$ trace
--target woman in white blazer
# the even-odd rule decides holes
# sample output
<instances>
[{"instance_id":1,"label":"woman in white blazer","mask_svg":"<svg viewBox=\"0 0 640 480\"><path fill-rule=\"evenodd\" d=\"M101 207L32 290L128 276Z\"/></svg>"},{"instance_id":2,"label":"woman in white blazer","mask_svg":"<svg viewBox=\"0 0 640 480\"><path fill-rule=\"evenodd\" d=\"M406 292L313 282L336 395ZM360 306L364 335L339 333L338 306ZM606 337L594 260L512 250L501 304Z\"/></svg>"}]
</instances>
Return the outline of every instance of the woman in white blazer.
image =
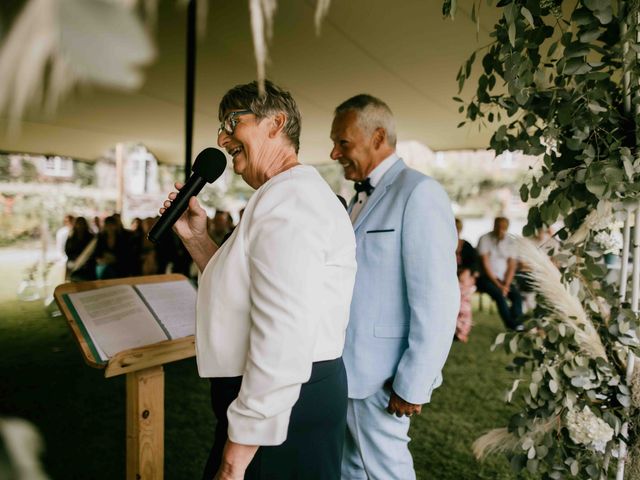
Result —
<instances>
[{"instance_id":1,"label":"woman in white blazer","mask_svg":"<svg viewBox=\"0 0 640 480\"><path fill-rule=\"evenodd\" d=\"M220 126L217 143L233 157L233 169L256 191L247 204L241 221L221 248L213 243L206 230L206 215L194 196L187 210L174 227L201 272L197 309L196 347L199 375L211 379L212 406L218 421L212 450L203 478L224 480L247 479L298 479L339 480L344 435L347 393L342 354L356 269L354 233L347 213L315 169L298 163L300 115L292 96L267 80L264 95L260 95L257 82L236 86L223 97L219 109ZM168 207L177 194L171 193L164 207Z\"/></svg>"}]
</instances>

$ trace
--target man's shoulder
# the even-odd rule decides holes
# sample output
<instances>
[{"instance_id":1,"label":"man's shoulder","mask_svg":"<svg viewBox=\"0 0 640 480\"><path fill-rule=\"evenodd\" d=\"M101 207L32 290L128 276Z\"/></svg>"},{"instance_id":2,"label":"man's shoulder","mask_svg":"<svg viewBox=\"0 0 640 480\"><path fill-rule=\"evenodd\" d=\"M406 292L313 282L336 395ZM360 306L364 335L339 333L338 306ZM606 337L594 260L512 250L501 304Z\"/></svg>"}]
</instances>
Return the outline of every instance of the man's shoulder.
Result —
<instances>
[{"instance_id":1,"label":"man's shoulder","mask_svg":"<svg viewBox=\"0 0 640 480\"><path fill-rule=\"evenodd\" d=\"M488 232L479 237L478 243L479 247L481 244L488 244L493 243L492 233L490 232Z\"/></svg>"},{"instance_id":2,"label":"man's shoulder","mask_svg":"<svg viewBox=\"0 0 640 480\"><path fill-rule=\"evenodd\" d=\"M393 183L396 184L399 189L411 191L417 188L428 190L444 191L442 185L434 178L412 168L406 166L402 169L401 169Z\"/></svg>"}]
</instances>

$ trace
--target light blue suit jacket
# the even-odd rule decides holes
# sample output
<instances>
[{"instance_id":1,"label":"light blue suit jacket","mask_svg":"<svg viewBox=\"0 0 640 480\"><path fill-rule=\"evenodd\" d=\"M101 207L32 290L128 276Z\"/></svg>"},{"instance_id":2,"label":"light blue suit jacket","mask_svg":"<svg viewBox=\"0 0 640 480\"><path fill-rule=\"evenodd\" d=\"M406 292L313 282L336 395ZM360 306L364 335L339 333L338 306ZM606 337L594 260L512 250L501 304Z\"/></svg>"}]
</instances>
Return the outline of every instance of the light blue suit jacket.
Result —
<instances>
[{"instance_id":1,"label":"light blue suit jacket","mask_svg":"<svg viewBox=\"0 0 640 480\"><path fill-rule=\"evenodd\" d=\"M430 400L432 390L442 383L441 372L453 340L460 299L456 270L457 234L448 196L437 181L406 166L402 160L398 160L383 176L355 221L357 272L343 357L347 371L350 398L366 398L380 389L388 379L392 379L394 392L409 403L424 404Z\"/></svg>"}]
</instances>

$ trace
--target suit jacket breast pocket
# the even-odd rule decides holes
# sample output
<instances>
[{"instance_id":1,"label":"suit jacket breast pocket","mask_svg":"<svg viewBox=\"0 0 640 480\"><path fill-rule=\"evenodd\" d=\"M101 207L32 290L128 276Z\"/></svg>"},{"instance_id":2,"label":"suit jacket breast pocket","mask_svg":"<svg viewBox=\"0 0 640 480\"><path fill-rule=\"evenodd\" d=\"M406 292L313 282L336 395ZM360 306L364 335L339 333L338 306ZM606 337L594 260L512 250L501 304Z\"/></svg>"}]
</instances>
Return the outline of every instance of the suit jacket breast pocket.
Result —
<instances>
[{"instance_id":1,"label":"suit jacket breast pocket","mask_svg":"<svg viewBox=\"0 0 640 480\"><path fill-rule=\"evenodd\" d=\"M400 262L397 257L397 232L391 228L386 228L374 229L366 230L364 241L366 261L374 264L381 265Z\"/></svg>"}]
</instances>

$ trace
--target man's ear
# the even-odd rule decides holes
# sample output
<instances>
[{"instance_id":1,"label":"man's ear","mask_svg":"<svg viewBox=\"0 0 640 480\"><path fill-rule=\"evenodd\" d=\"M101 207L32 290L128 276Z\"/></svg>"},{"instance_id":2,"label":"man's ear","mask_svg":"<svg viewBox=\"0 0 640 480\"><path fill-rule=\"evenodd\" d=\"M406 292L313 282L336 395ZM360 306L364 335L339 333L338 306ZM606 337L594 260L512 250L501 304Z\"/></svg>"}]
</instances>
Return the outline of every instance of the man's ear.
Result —
<instances>
[{"instance_id":1,"label":"man's ear","mask_svg":"<svg viewBox=\"0 0 640 480\"><path fill-rule=\"evenodd\" d=\"M386 132L384 128L379 127L374 131L372 139L373 139L373 145L375 149L378 149L385 143L386 139Z\"/></svg>"},{"instance_id":2,"label":"man's ear","mask_svg":"<svg viewBox=\"0 0 640 480\"><path fill-rule=\"evenodd\" d=\"M269 137L274 138L278 136L283 130L287 119L286 115L282 112L277 112L271 119L271 124L269 132Z\"/></svg>"}]
</instances>

